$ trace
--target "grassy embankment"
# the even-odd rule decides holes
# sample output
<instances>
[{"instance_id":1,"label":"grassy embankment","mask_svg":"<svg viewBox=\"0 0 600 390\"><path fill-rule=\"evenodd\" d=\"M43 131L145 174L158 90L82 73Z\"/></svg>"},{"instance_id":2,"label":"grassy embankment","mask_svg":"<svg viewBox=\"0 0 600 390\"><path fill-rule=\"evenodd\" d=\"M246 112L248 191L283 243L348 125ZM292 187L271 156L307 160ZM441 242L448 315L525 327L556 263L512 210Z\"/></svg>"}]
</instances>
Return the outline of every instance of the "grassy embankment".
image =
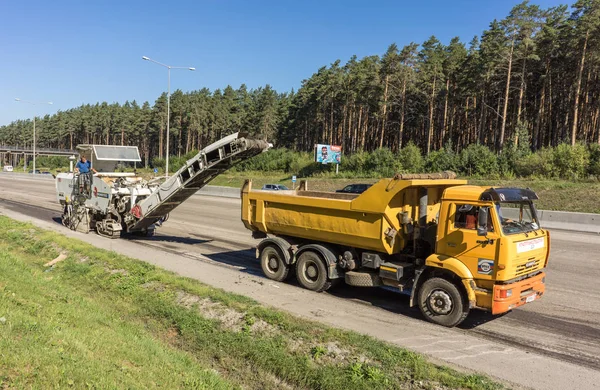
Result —
<instances>
[{"instance_id":1,"label":"grassy embankment","mask_svg":"<svg viewBox=\"0 0 600 390\"><path fill-rule=\"evenodd\" d=\"M355 333L334 329L265 307L248 298L224 292L115 253L95 248L88 244L0 216L0 383L0 388L124 388L287 389L308 388L331 389L438 389L457 388L494 389L503 387L482 376L462 374L430 363L422 356ZM63 253L67 259L49 268L43 265Z\"/></svg>"},{"instance_id":2,"label":"grassy embankment","mask_svg":"<svg viewBox=\"0 0 600 390\"><path fill-rule=\"evenodd\" d=\"M509 180L493 179L489 180L481 179L469 179L469 183L484 186L527 187L534 189L540 198L536 203L537 209L596 213L600 213L600 181L579 181L553 180L517 179ZM292 187L291 176L285 173L241 172L226 172L213 180L210 184L225 186L240 187L246 178L253 178L253 188L261 188L264 183L277 183ZM375 183L378 179L361 178L349 179L338 179L330 177L308 178L309 189L331 191L343 188L346 184L359 183Z\"/></svg>"}]
</instances>

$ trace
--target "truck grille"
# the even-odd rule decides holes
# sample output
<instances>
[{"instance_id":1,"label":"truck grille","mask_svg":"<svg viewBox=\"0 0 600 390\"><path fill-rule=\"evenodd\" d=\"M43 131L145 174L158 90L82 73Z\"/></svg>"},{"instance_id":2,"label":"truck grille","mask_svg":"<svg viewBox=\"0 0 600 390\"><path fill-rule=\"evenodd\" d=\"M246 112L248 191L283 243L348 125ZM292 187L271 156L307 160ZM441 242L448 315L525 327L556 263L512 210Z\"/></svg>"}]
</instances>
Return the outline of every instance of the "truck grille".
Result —
<instances>
[{"instance_id":1,"label":"truck grille","mask_svg":"<svg viewBox=\"0 0 600 390\"><path fill-rule=\"evenodd\" d=\"M521 276L538 269L540 264L541 260L537 259L538 260L530 260L527 262L523 264L517 266L515 276Z\"/></svg>"}]
</instances>

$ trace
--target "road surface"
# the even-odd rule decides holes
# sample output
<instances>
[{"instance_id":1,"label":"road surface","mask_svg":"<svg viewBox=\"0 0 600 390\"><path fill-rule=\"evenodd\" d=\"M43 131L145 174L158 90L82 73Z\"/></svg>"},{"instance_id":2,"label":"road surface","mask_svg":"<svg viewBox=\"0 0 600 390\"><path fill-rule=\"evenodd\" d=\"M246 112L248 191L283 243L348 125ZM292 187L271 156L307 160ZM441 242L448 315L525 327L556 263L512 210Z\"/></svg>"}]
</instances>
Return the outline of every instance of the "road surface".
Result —
<instances>
[{"instance_id":1,"label":"road surface","mask_svg":"<svg viewBox=\"0 0 600 390\"><path fill-rule=\"evenodd\" d=\"M600 236L556 231L551 233L552 249L547 275L547 292L542 299L497 318L474 310L459 328L447 329L424 322L417 308L408 308L408 298L402 294L380 289L362 289L341 285L322 295L304 290L292 283L277 283L263 278L252 248L256 243L240 222L240 200L195 195L174 211L155 237L112 240L68 231L59 224L60 206L55 202L54 181L4 174L0 178L0 213L19 219L30 220L39 225L88 241L95 245L141 259L212 285L251 297L261 302L314 320L364 333L428 355L434 359L460 368L481 372L518 386L542 389L600 389L600 263Z\"/></svg>"}]
</instances>

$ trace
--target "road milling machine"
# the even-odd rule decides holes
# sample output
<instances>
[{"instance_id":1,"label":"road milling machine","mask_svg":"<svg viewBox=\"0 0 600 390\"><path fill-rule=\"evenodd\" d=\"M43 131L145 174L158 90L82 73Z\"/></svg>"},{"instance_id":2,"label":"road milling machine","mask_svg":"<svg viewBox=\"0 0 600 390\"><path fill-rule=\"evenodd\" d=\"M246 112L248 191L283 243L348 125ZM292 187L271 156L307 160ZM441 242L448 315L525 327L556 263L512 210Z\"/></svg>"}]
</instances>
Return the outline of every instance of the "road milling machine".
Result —
<instances>
[{"instance_id":1,"label":"road milling machine","mask_svg":"<svg viewBox=\"0 0 600 390\"><path fill-rule=\"evenodd\" d=\"M156 228L167 220L170 212L207 184L214 178L237 163L266 151L271 146L266 141L252 138L240 133L235 133L207 146L170 177L145 180L133 172L116 172L119 164L141 162L138 148L134 146L90 145L80 145L76 148L81 155L85 155L96 172L82 173L71 172L58 174L56 178L56 189L58 201L64 208L62 223L73 230L87 233L94 229L99 235L112 238L119 238L122 232L148 236L152 236Z\"/></svg>"}]
</instances>

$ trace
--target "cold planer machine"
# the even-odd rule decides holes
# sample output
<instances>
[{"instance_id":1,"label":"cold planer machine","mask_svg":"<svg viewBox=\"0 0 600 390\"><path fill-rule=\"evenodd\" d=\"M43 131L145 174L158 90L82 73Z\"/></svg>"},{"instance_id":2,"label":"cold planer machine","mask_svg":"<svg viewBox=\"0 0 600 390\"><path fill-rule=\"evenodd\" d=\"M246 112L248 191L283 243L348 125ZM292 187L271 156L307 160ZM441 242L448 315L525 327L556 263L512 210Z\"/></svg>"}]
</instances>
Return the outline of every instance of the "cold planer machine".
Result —
<instances>
[{"instance_id":1,"label":"cold planer machine","mask_svg":"<svg viewBox=\"0 0 600 390\"><path fill-rule=\"evenodd\" d=\"M208 146L202 150L173 175L167 179L159 178L147 181L132 172L115 172L120 163L141 163L138 148L134 146L90 145L78 145L77 150L88 158L97 173L59 173L56 178L56 189L58 201L64 208L62 223L73 230L87 233L94 229L99 235L112 238L120 237L121 232L152 236L156 228L166 221L170 212L207 184L214 178L237 163L266 151L271 145L264 140L249 138L245 134L235 133Z\"/></svg>"}]
</instances>

